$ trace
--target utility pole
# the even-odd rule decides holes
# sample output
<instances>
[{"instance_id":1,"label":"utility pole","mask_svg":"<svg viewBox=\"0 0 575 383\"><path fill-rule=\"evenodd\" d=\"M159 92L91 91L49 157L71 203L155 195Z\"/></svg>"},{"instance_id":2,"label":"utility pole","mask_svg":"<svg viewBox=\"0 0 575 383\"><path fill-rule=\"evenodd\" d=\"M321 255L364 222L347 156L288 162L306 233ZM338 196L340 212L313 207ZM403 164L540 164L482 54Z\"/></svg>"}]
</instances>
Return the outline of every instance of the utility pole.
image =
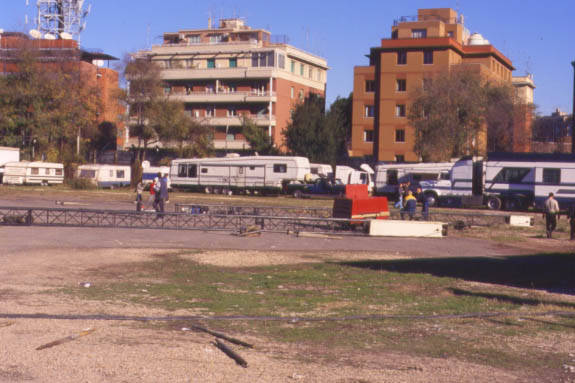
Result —
<instances>
[{"instance_id":1,"label":"utility pole","mask_svg":"<svg viewBox=\"0 0 575 383\"><path fill-rule=\"evenodd\" d=\"M575 155L575 61L572 61L571 63L574 69L574 78L573 99L572 115L571 119L571 133L572 147L571 149L573 154Z\"/></svg>"}]
</instances>

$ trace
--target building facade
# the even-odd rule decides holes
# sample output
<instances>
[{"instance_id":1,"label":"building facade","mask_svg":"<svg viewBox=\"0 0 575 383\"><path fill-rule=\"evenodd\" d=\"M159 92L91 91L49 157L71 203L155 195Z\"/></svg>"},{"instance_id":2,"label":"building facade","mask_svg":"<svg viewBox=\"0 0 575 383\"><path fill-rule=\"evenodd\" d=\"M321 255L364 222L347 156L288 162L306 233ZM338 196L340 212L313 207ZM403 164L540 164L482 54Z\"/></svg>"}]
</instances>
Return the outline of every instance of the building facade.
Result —
<instances>
[{"instance_id":1,"label":"building facade","mask_svg":"<svg viewBox=\"0 0 575 383\"><path fill-rule=\"evenodd\" d=\"M310 92L325 97L328 66L326 60L283 42L272 42L271 32L261 29L253 29L246 25L242 19L221 19L218 28L183 30L173 33L165 33L163 44L138 53L137 57L147 57L159 65L165 86L164 92L167 97L183 102L189 115L200 123L210 126L213 130L213 144L216 149L241 150L250 148L242 133L242 126L247 119L265 129L276 147L282 150L284 139L282 133L289 123L293 110Z\"/></svg>"},{"instance_id":2,"label":"building facade","mask_svg":"<svg viewBox=\"0 0 575 383\"><path fill-rule=\"evenodd\" d=\"M479 34L471 34L464 26L463 16L458 15L453 9L419 9L417 17L403 17L393 23L390 39L382 39L380 46L370 49L369 66L355 66L354 73L352 138L350 154L355 157L370 156L376 161L416 162L420 159L414 151L415 133L407 118L414 91L425 87L426 82L431 80L434 74L459 68L464 66L492 79L511 83L513 67L512 62ZM479 146L486 146L486 138L484 133L479 139Z\"/></svg>"}]
</instances>

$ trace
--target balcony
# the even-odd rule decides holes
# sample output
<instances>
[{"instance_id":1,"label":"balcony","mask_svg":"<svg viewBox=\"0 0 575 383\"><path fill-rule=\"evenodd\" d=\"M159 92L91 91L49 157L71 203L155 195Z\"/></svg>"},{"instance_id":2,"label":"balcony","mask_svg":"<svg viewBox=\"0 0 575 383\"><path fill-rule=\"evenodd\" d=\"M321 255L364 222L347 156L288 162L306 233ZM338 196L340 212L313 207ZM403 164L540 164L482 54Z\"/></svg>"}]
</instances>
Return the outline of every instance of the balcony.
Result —
<instances>
[{"instance_id":1,"label":"balcony","mask_svg":"<svg viewBox=\"0 0 575 383\"><path fill-rule=\"evenodd\" d=\"M161 75L163 80L206 79L231 79L268 78L272 77L275 67L239 67L231 68L227 68L189 68L163 69Z\"/></svg>"},{"instance_id":2,"label":"balcony","mask_svg":"<svg viewBox=\"0 0 575 383\"><path fill-rule=\"evenodd\" d=\"M209 126L241 126L245 118L250 120L259 126L276 126L276 121L275 116L271 116L271 122L269 114L264 114L260 115L256 114L250 114L252 115L238 116L214 117L194 117L192 118L201 124Z\"/></svg>"},{"instance_id":3,"label":"balcony","mask_svg":"<svg viewBox=\"0 0 575 383\"><path fill-rule=\"evenodd\" d=\"M255 102L277 102L276 92L252 90L253 91L230 91L216 92L210 91L194 92L190 91L186 92L170 92L170 98L186 103L232 103Z\"/></svg>"}]
</instances>

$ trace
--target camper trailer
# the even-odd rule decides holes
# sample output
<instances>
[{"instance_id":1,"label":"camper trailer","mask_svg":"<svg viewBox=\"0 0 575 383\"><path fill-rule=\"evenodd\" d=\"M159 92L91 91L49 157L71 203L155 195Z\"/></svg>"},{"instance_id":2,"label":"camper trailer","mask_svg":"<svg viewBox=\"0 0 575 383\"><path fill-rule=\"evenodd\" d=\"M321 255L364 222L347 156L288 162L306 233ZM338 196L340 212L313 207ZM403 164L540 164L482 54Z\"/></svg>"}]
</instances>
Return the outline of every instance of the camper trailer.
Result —
<instances>
[{"instance_id":1,"label":"camper trailer","mask_svg":"<svg viewBox=\"0 0 575 383\"><path fill-rule=\"evenodd\" d=\"M0 182L1 184L4 172L4 165L9 162L20 162L20 155L19 148L7 147L0 147Z\"/></svg>"},{"instance_id":2,"label":"camper trailer","mask_svg":"<svg viewBox=\"0 0 575 383\"><path fill-rule=\"evenodd\" d=\"M440 162L438 163L398 163L380 164L376 165L375 174L375 194L387 196L392 198L397 196L400 184L410 182L411 188L416 189L421 181L435 181L449 179L449 173L454 164L451 162Z\"/></svg>"},{"instance_id":3,"label":"camper trailer","mask_svg":"<svg viewBox=\"0 0 575 383\"><path fill-rule=\"evenodd\" d=\"M333 174L333 169L331 165L326 164L310 163L310 174L309 181L312 182L319 178L324 178L331 177Z\"/></svg>"},{"instance_id":4,"label":"camper trailer","mask_svg":"<svg viewBox=\"0 0 575 383\"><path fill-rule=\"evenodd\" d=\"M304 181L305 175L310 173L309 159L302 157L274 156L247 156L242 157L205 158L199 159L177 159L172 161L169 175L173 189L184 189L200 191L207 193L223 193L227 194L244 192L248 193L255 192L275 194L281 192L284 184L293 181Z\"/></svg>"},{"instance_id":5,"label":"camper trailer","mask_svg":"<svg viewBox=\"0 0 575 383\"><path fill-rule=\"evenodd\" d=\"M19 162L9 162L4 165L4 169L3 184L13 184L17 185L30 184L43 185L62 184L64 179L64 168L63 164L59 163L42 162L38 161L36 162L23 161Z\"/></svg>"},{"instance_id":6,"label":"camper trailer","mask_svg":"<svg viewBox=\"0 0 575 383\"><path fill-rule=\"evenodd\" d=\"M373 177L374 173L373 169L366 164L363 164L360 166L362 170L358 170L348 166L340 165L336 165L335 179L339 179L344 185L351 184L364 184L368 185L368 191L373 193L374 187Z\"/></svg>"},{"instance_id":7,"label":"camper trailer","mask_svg":"<svg viewBox=\"0 0 575 383\"><path fill-rule=\"evenodd\" d=\"M510 210L524 209L533 206L541 208L549 193L553 192L561 207L565 208L570 204L575 203L575 159L572 155L562 154L532 153L490 153L486 159L466 157L456 162L452 168L449 180L421 182L424 194L431 205L443 199L458 200L471 197L481 197L482 202L495 211L502 208Z\"/></svg>"},{"instance_id":8,"label":"camper trailer","mask_svg":"<svg viewBox=\"0 0 575 383\"><path fill-rule=\"evenodd\" d=\"M80 165L77 170L77 177L79 178L88 179L99 187L102 188L112 188L125 186L129 186L131 181L131 170L129 166L112 165L102 164L90 164L86 165Z\"/></svg>"}]
</instances>

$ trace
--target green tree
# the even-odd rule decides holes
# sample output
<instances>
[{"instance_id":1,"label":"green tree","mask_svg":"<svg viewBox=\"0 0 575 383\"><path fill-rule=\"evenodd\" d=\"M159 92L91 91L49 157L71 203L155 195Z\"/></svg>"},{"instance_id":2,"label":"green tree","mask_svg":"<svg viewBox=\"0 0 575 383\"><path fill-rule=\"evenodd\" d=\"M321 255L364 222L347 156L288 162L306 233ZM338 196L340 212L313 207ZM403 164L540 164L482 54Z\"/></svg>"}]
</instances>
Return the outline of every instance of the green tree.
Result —
<instances>
[{"instance_id":1,"label":"green tree","mask_svg":"<svg viewBox=\"0 0 575 383\"><path fill-rule=\"evenodd\" d=\"M331 163L333 158L332 137L326 128L325 103L325 99L314 94L310 94L303 102L297 105L292 114L290 122L284 132L285 144L290 152L295 155L307 157L312 162L324 162Z\"/></svg>"},{"instance_id":2,"label":"green tree","mask_svg":"<svg viewBox=\"0 0 575 383\"><path fill-rule=\"evenodd\" d=\"M335 154L333 156L333 160L332 165L346 162L348 158L348 147L351 139L352 119L352 113L353 95L351 94L346 98L342 98L338 97L330 106L326 120L328 133L333 137L333 142Z\"/></svg>"},{"instance_id":3,"label":"green tree","mask_svg":"<svg viewBox=\"0 0 575 383\"><path fill-rule=\"evenodd\" d=\"M266 128L261 127L257 125L254 121L246 117L242 118L242 133L250 145L251 149L259 154L266 155L273 155L278 154L278 150L274 146L270 136L268 134Z\"/></svg>"}]
</instances>

